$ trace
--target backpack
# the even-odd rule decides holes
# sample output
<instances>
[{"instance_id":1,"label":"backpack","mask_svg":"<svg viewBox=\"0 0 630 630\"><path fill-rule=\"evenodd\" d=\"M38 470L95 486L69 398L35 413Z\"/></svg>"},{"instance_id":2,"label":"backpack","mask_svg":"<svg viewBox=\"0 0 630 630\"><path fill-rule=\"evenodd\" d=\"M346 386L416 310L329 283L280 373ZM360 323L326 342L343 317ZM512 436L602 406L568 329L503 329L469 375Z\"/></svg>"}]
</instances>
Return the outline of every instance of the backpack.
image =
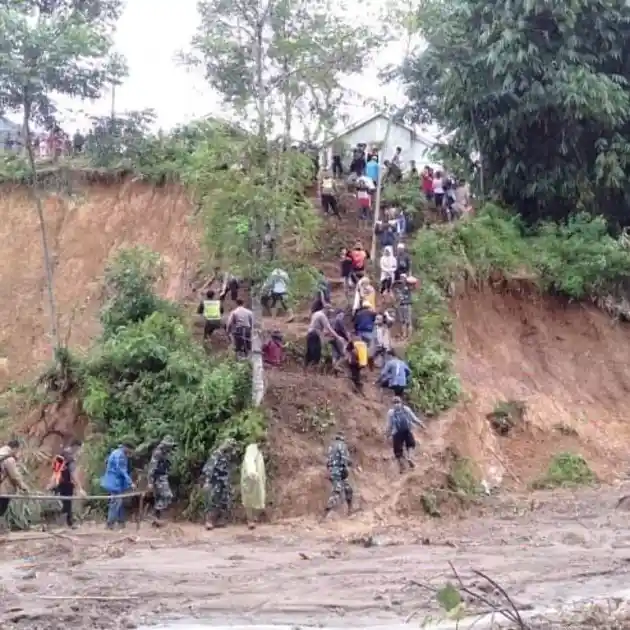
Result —
<instances>
[{"instance_id":1,"label":"backpack","mask_svg":"<svg viewBox=\"0 0 630 630\"><path fill-rule=\"evenodd\" d=\"M394 407L394 433L399 433L410 430L411 423L406 410L402 407Z\"/></svg>"}]
</instances>

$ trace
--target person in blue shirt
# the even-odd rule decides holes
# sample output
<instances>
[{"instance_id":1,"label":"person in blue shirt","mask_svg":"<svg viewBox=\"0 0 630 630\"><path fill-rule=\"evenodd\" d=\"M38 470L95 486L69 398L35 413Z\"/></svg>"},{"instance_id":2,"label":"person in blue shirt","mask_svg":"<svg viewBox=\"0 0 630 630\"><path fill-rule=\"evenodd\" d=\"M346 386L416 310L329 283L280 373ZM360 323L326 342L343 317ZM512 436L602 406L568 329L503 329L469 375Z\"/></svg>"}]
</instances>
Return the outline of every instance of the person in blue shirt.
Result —
<instances>
[{"instance_id":1,"label":"person in blue shirt","mask_svg":"<svg viewBox=\"0 0 630 630\"><path fill-rule=\"evenodd\" d=\"M109 503L107 519L107 528L112 529L118 524L123 527L125 520L123 499L116 496L135 489L135 485L132 480L129 474L129 456L133 449L129 441L125 441L110 453L107 459L105 474L101 477L100 484L103 489L111 495Z\"/></svg>"},{"instance_id":2,"label":"person in blue shirt","mask_svg":"<svg viewBox=\"0 0 630 630\"><path fill-rule=\"evenodd\" d=\"M376 186L378 183L378 179L380 167L377 156L373 155L370 159L366 166L365 173L367 177L370 177Z\"/></svg>"},{"instance_id":3,"label":"person in blue shirt","mask_svg":"<svg viewBox=\"0 0 630 630\"><path fill-rule=\"evenodd\" d=\"M369 346L370 346L372 339L375 325L376 313L372 310L370 302L364 301L361 306L356 312L353 319L354 326L356 335Z\"/></svg>"},{"instance_id":4,"label":"person in blue shirt","mask_svg":"<svg viewBox=\"0 0 630 630\"><path fill-rule=\"evenodd\" d=\"M378 384L385 388L391 389L396 396L402 396L408 386L411 376L411 371L408 365L396 356L395 352L392 349L387 355L378 380Z\"/></svg>"}]
</instances>

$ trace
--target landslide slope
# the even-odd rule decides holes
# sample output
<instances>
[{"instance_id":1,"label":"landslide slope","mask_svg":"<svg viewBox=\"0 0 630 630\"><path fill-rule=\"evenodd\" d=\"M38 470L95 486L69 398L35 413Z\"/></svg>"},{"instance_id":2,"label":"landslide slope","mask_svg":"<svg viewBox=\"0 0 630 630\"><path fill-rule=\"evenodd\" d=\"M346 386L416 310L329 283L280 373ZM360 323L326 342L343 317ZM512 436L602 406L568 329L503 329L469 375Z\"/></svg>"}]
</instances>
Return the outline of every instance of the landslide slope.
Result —
<instances>
[{"instance_id":1,"label":"landslide slope","mask_svg":"<svg viewBox=\"0 0 630 630\"><path fill-rule=\"evenodd\" d=\"M180 299L186 291L191 270L196 270L199 259L198 239L191 224L190 204L182 188L175 185L159 188L139 182L127 181L117 185L93 183L78 188L72 196L56 195L47 197L44 209L54 267L54 285L62 337L72 347L86 348L99 330L97 315L102 287L101 280L105 264L112 252L122 246L144 245L160 253L164 258L166 273L162 290L169 298ZM45 282L40 232L36 213L26 187L4 185L0 195L0 357L7 359L6 369L0 373L0 388L34 374L51 358L48 309L45 297Z\"/></svg>"},{"instance_id":2,"label":"landslide slope","mask_svg":"<svg viewBox=\"0 0 630 630\"><path fill-rule=\"evenodd\" d=\"M630 331L593 308L535 294L497 293L489 290L460 292L452 301L457 369L462 380L463 396L455 408L432 420L421 440L418 471L400 478L382 434L388 401L374 386L368 385L365 400L353 395L346 378L304 376L297 362L269 373L270 444L274 482L271 494L274 515L284 517L320 513L329 488L324 472L325 450L333 431L344 430L358 466L353 474L359 501L370 518L424 513L423 493L440 479L453 451L470 458L479 476L512 489L524 489L542 474L554 453L565 450L581 452L604 481L615 477L627 455L630 375L626 368ZM104 266L111 253L120 246L143 244L162 254L168 271L161 292L174 300L187 300L200 263L199 236L191 220L191 206L181 187L156 188L135 181L117 185L92 183L69 201L61 196L47 201L46 216L55 263L55 288L63 333L71 347L87 347L99 330L97 314ZM0 356L8 358L9 372L0 378L0 388L37 373L50 355L40 239L36 215L24 188L4 188L0 201L1 224L0 231ZM339 223L328 219L323 225L320 251L309 262L334 275L338 248L358 238L369 240L369 229L360 227L353 209ZM30 432L34 437L54 429L64 433L85 431L85 418L74 424L76 409L67 406L39 414ZM486 416L503 401L523 402L524 420L508 435L500 438L492 429ZM266 318L265 327L282 329L290 341L301 341L307 326L308 310L302 308L290 326L281 319ZM342 288L335 286L334 302L343 306Z\"/></svg>"}]
</instances>

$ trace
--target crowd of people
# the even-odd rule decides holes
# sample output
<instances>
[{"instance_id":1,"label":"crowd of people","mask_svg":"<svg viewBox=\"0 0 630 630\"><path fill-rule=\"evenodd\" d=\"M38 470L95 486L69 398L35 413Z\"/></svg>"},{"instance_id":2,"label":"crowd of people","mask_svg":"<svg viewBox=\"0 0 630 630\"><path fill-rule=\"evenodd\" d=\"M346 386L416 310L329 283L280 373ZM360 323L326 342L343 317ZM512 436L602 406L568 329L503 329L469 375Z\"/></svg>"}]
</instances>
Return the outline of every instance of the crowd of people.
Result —
<instances>
[{"instance_id":1,"label":"crowd of people","mask_svg":"<svg viewBox=\"0 0 630 630\"><path fill-rule=\"evenodd\" d=\"M36 158L44 160L47 159L56 159L62 156L69 155L77 155L83 153L86 140L86 136L77 130L71 138L60 126L56 126L47 132L34 132L31 137L32 146ZM3 147L6 152L12 152L21 151L24 146L23 135L9 133L4 136L3 143Z\"/></svg>"},{"instance_id":2,"label":"crowd of people","mask_svg":"<svg viewBox=\"0 0 630 630\"><path fill-rule=\"evenodd\" d=\"M410 221L404 209L385 204L381 209L383 218L374 225L380 252L376 262L359 240L340 252L340 276L344 289L345 305L333 305L330 281L320 272L312 300L310 319L305 337L303 371L318 374L328 367L333 374L347 374L356 394L363 396L366 374L376 371L375 383L394 395L385 420L384 433L390 441L401 473L415 465L411 456L416 444L412 428L423 426L423 422L405 402L412 375L409 366L396 352L393 342L394 330L404 341L413 334L412 299L417 282L412 273L412 260L405 243ZM254 314L240 293L246 283L230 272L218 268L202 290L204 296L196 310L204 321L204 342L208 342L218 330L224 329L231 340L236 356L245 359L251 354ZM236 445L233 440L227 440L210 454L201 474L206 506L206 528L212 529L229 515L234 500L230 478L235 463ZM135 447L130 441L124 441L108 455L101 486L110 496L107 523L110 529L125 524L124 494L137 489L128 466ZM174 449L178 447L171 436L165 436L154 450L147 469L147 486L143 489L151 498L154 525L161 526L164 512L173 500L169 478ZM46 488L59 496L67 525L75 527L71 497L84 495L76 465L82 443L74 439L54 460L52 480ZM350 167L359 218L371 221L380 166L377 154L365 154L365 147L357 147ZM352 511L354 493L348 477L352 463L343 434L338 432L328 450L327 469L332 491L325 509L326 515L343 499ZM258 512L264 509L264 462L256 444L250 444L241 468L242 496L255 497L244 501L248 523L253 526ZM0 449L0 524L11 499L1 497L19 491L34 494L23 479L17 465L21 445L15 439ZM262 308L275 319L282 311L289 322L295 318L290 301L291 276L285 269L275 268L262 285ZM445 202L450 187L443 174L427 167L418 179L428 199L458 215L463 207L467 212L471 197L455 192L452 205ZM321 200L324 214L339 215L338 192L344 165L334 158L332 172L323 172L321 180ZM280 368L287 361L284 338L280 330L272 330L262 345L263 359L269 367ZM401 150L397 150L392 159L384 162L388 177L402 177ZM374 264L378 282L373 282L367 270ZM407 177L415 176L413 164ZM233 305L228 313L227 298Z\"/></svg>"}]
</instances>

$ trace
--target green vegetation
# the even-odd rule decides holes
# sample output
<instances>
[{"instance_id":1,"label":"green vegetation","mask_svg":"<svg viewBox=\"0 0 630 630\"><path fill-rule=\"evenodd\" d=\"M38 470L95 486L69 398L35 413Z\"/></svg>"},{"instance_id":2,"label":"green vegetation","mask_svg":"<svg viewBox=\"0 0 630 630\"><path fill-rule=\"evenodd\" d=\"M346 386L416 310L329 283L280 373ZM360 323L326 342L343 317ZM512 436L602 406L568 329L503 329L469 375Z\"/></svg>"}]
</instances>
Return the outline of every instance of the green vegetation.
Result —
<instances>
[{"instance_id":1,"label":"green vegetation","mask_svg":"<svg viewBox=\"0 0 630 630\"><path fill-rule=\"evenodd\" d=\"M407 357L415 379L412 401L426 413L433 414L450 407L458 399L459 385L453 366L454 351L452 344L451 319L446 299L455 283L466 279L480 285L496 277L508 280L514 277L525 277L542 291L548 291L574 299L584 299L618 294L630 273L630 251L608 233L604 218L579 213L561 225L547 221L530 230L518 218L495 204L485 204L474 217L450 225L438 226L418 232L411 248L414 260L418 261L416 272L422 283L414 307L416 330L407 350Z\"/></svg>"},{"instance_id":2,"label":"green vegetation","mask_svg":"<svg viewBox=\"0 0 630 630\"><path fill-rule=\"evenodd\" d=\"M158 265L154 254L138 249L120 251L106 272L107 300L102 310L103 335L81 366L79 377L82 407L91 418L96 434L92 439L97 448L93 449L96 476L101 474L104 454L126 437L146 446L146 453L167 433L177 436L178 444L174 461L173 477L176 488L185 493L196 480L203 463L217 440L230 436L244 443L264 437L265 425L263 415L250 411L250 367L244 363L208 357L178 315L175 306L156 297L153 291Z\"/></svg>"},{"instance_id":3,"label":"green vegetation","mask_svg":"<svg viewBox=\"0 0 630 630\"><path fill-rule=\"evenodd\" d=\"M542 219L562 220L583 209L606 217L614 225L628 225L630 200L630 68L626 53L630 43L630 5L614 0L593 3L587 0L558 4L518 0L512 2L464 0L429 0L420 6L418 22L428 46L405 60L402 70L409 99L408 116L411 122L438 125L449 137L449 151L468 164L469 175L475 169L470 156L476 153L482 157L483 170L476 169L480 189L505 201L530 225Z\"/></svg>"},{"instance_id":4,"label":"green vegetation","mask_svg":"<svg viewBox=\"0 0 630 630\"><path fill-rule=\"evenodd\" d=\"M549 489L559 487L575 487L592 484L597 480L595 475L582 455L568 452L564 452L555 455L552 459L546 472L541 478L531 485L537 489Z\"/></svg>"}]
</instances>

